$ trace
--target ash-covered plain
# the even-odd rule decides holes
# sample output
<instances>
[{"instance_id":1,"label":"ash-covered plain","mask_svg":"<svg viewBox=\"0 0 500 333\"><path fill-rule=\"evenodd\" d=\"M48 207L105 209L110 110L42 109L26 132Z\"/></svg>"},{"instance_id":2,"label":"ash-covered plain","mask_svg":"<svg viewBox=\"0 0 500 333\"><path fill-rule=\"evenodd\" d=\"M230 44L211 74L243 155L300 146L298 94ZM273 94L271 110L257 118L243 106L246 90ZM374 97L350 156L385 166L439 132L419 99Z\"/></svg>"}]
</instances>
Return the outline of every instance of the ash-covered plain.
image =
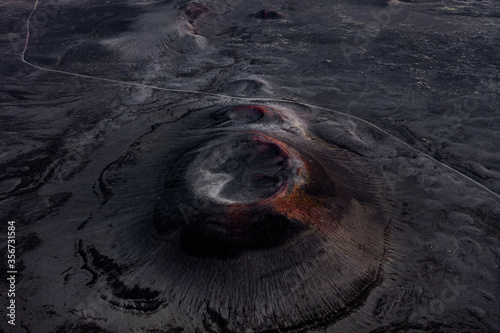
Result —
<instances>
[{"instance_id":1,"label":"ash-covered plain","mask_svg":"<svg viewBox=\"0 0 500 333\"><path fill-rule=\"evenodd\" d=\"M344 1L321 1L313 6L295 2L220 2L118 1L106 2L40 1L31 16L29 43L24 29L33 4L13 3L0 5L9 13L2 24L1 107L1 219L17 222L17 325L13 328L2 318L0 327L11 332L493 332L499 331L499 222L500 210L496 119L498 115L498 5L491 1ZM0 277L6 277L6 261L2 259Z\"/></svg>"}]
</instances>

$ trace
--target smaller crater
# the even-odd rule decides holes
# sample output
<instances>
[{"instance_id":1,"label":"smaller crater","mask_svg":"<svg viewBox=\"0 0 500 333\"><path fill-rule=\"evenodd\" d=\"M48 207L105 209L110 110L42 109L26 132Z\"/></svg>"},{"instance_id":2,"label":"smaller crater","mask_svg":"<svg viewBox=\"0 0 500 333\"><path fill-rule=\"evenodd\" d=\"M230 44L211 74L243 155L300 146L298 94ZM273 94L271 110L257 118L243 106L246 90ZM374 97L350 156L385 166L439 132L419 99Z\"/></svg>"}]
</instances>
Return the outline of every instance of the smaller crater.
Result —
<instances>
[{"instance_id":1,"label":"smaller crater","mask_svg":"<svg viewBox=\"0 0 500 333\"><path fill-rule=\"evenodd\" d=\"M261 19L272 20L283 19L284 17L284 15L274 10L271 10L265 9L253 14L255 15L253 16Z\"/></svg>"}]
</instances>

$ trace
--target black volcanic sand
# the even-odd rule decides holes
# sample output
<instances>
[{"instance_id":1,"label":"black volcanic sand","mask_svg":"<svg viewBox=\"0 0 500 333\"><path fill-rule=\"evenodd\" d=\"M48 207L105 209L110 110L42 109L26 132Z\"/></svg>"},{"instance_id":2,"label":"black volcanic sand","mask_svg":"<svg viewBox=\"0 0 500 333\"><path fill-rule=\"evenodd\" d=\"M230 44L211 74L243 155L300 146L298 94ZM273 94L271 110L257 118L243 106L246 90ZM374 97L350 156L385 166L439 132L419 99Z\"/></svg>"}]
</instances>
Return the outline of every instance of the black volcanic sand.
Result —
<instances>
[{"instance_id":1,"label":"black volcanic sand","mask_svg":"<svg viewBox=\"0 0 500 333\"><path fill-rule=\"evenodd\" d=\"M497 225L499 200L471 181L436 162L367 123L333 111L287 102L210 97L153 90L139 106L121 104L119 114L111 106L100 107L94 96L101 89L118 100L136 89L82 80L78 89L82 101L67 100L66 110L76 103L72 135L60 149L39 148L57 160L40 187L27 191L19 184L3 201L10 217L19 221L22 267L18 285L20 299L22 324L38 332L58 330L81 332L88 330L118 332L134 330L244 332L313 330L328 327L342 331L399 330L406 328L463 331L495 329ZM115 115L98 122L82 121L82 117L93 112ZM42 74L47 85L64 77L59 75Z\"/></svg>"},{"instance_id":2,"label":"black volcanic sand","mask_svg":"<svg viewBox=\"0 0 500 333\"><path fill-rule=\"evenodd\" d=\"M26 58L33 63L60 70L149 84L162 87L208 91L234 96L284 98L329 108L355 115L378 125L408 143L499 193L500 162L496 147L499 140L498 126L500 46L500 4L497 0L471 1L452 0L404 1L387 6L383 0L320 0L313 5L301 1L264 3L259 1L203 2L162 2L135 3L90 1L66 4L53 8L42 3L34 17L36 25ZM7 25L19 30L24 29L24 16ZM469 143L471 136L482 142L471 150ZM11 36L6 41L19 41Z\"/></svg>"},{"instance_id":3,"label":"black volcanic sand","mask_svg":"<svg viewBox=\"0 0 500 333\"><path fill-rule=\"evenodd\" d=\"M42 2L35 13L26 60L43 68L38 69L21 62L17 54L4 54L1 62L0 193L2 221L15 220L17 231L16 328L1 320L0 328L8 332L495 332L500 329L498 275L500 198L490 189L499 190L496 144L496 136L498 64L498 6L493 2L409 2L388 6L383 1L320 2L314 7L297 2L266 4L255 2L180 2L52 4ZM29 13L29 5L11 4L2 30L1 51L19 53L19 36L9 35ZM5 259L0 264L0 278L6 279ZM0 246L6 258L6 241ZM124 81L108 82L97 77Z\"/></svg>"}]
</instances>

